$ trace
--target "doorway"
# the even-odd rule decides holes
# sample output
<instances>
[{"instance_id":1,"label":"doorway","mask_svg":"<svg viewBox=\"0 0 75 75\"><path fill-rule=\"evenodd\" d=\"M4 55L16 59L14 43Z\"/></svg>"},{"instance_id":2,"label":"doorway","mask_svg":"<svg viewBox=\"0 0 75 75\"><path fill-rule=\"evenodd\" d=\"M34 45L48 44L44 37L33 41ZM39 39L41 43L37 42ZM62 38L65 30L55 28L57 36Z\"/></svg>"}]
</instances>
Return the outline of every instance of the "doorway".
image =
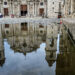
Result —
<instances>
[{"instance_id":1,"label":"doorway","mask_svg":"<svg viewBox=\"0 0 75 75\"><path fill-rule=\"evenodd\" d=\"M40 8L39 11L39 15L42 16L44 15L44 8Z\"/></svg>"},{"instance_id":2,"label":"doorway","mask_svg":"<svg viewBox=\"0 0 75 75\"><path fill-rule=\"evenodd\" d=\"M27 5L21 5L21 16L26 16L27 12Z\"/></svg>"},{"instance_id":3,"label":"doorway","mask_svg":"<svg viewBox=\"0 0 75 75\"><path fill-rule=\"evenodd\" d=\"M8 16L8 8L4 8L4 16Z\"/></svg>"}]
</instances>

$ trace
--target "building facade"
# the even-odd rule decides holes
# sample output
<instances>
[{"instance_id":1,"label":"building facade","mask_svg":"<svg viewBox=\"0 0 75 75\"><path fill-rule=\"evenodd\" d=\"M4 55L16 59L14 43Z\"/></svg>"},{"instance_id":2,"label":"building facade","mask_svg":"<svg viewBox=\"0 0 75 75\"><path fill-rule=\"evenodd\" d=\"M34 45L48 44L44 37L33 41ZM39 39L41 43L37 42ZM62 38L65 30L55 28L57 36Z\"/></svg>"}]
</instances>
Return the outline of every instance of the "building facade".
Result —
<instances>
[{"instance_id":1,"label":"building facade","mask_svg":"<svg viewBox=\"0 0 75 75\"><path fill-rule=\"evenodd\" d=\"M60 7L61 9L60 5L62 1L63 0L48 0L48 4L47 2L48 6L48 16L49 18L58 17L58 15L61 10Z\"/></svg>"},{"instance_id":2,"label":"building facade","mask_svg":"<svg viewBox=\"0 0 75 75\"><path fill-rule=\"evenodd\" d=\"M62 4L63 8L61 9L63 9L63 13L65 17L75 17L75 0L63 0L63 6Z\"/></svg>"},{"instance_id":3,"label":"building facade","mask_svg":"<svg viewBox=\"0 0 75 75\"><path fill-rule=\"evenodd\" d=\"M15 17L32 17L43 16L47 16L47 0L0 0L0 12L5 16L9 16L13 14Z\"/></svg>"},{"instance_id":4,"label":"building facade","mask_svg":"<svg viewBox=\"0 0 75 75\"><path fill-rule=\"evenodd\" d=\"M4 16L4 17L8 16L8 17L12 15L14 15L16 17L49 17L47 18L57 17L59 12L60 6L62 0L0 0L0 14L1 12Z\"/></svg>"}]
</instances>

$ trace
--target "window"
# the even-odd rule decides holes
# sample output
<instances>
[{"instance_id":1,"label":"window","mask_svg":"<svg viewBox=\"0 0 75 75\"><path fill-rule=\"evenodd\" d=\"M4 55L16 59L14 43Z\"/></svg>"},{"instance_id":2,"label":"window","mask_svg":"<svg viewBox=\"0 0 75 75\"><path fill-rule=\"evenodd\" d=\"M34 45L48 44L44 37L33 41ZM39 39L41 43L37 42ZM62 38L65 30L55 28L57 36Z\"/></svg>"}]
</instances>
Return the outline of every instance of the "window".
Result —
<instances>
[{"instance_id":1,"label":"window","mask_svg":"<svg viewBox=\"0 0 75 75\"><path fill-rule=\"evenodd\" d=\"M39 25L39 28L44 28L44 26L43 25Z\"/></svg>"},{"instance_id":2,"label":"window","mask_svg":"<svg viewBox=\"0 0 75 75\"><path fill-rule=\"evenodd\" d=\"M26 16L27 12L27 5L21 5L21 16Z\"/></svg>"},{"instance_id":3,"label":"window","mask_svg":"<svg viewBox=\"0 0 75 75\"><path fill-rule=\"evenodd\" d=\"M7 29L6 34L9 34L9 31Z\"/></svg>"},{"instance_id":4,"label":"window","mask_svg":"<svg viewBox=\"0 0 75 75\"><path fill-rule=\"evenodd\" d=\"M4 16L8 16L8 8L4 8Z\"/></svg>"},{"instance_id":5,"label":"window","mask_svg":"<svg viewBox=\"0 0 75 75\"><path fill-rule=\"evenodd\" d=\"M54 5L54 2L53 3Z\"/></svg>"},{"instance_id":6,"label":"window","mask_svg":"<svg viewBox=\"0 0 75 75\"><path fill-rule=\"evenodd\" d=\"M9 28L9 24L5 24L5 28Z\"/></svg>"},{"instance_id":7,"label":"window","mask_svg":"<svg viewBox=\"0 0 75 75\"><path fill-rule=\"evenodd\" d=\"M41 31L40 29L40 33L43 33L42 29Z\"/></svg>"},{"instance_id":8,"label":"window","mask_svg":"<svg viewBox=\"0 0 75 75\"><path fill-rule=\"evenodd\" d=\"M7 5L7 2L4 2L4 5Z\"/></svg>"},{"instance_id":9,"label":"window","mask_svg":"<svg viewBox=\"0 0 75 75\"><path fill-rule=\"evenodd\" d=\"M41 2L40 5L43 5L43 2Z\"/></svg>"},{"instance_id":10,"label":"window","mask_svg":"<svg viewBox=\"0 0 75 75\"><path fill-rule=\"evenodd\" d=\"M23 31L27 31L28 30L27 25L27 23L21 23L21 30Z\"/></svg>"}]
</instances>

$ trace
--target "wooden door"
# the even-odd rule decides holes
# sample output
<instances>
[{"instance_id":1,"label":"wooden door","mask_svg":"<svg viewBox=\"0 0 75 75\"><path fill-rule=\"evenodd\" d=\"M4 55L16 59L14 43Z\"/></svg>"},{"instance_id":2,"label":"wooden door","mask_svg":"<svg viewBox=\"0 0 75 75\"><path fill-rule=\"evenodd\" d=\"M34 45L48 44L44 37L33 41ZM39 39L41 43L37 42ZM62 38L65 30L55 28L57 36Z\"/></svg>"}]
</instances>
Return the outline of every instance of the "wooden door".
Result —
<instances>
[{"instance_id":1,"label":"wooden door","mask_svg":"<svg viewBox=\"0 0 75 75\"><path fill-rule=\"evenodd\" d=\"M21 30L23 31L27 31L28 30L27 23L21 23Z\"/></svg>"},{"instance_id":2,"label":"wooden door","mask_svg":"<svg viewBox=\"0 0 75 75\"><path fill-rule=\"evenodd\" d=\"M44 8L40 8L39 11L40 16L42 16L44 13Z\"/></svg>"},{"instance_id":3,"label":"wooden door","mask_svg":"<svg viewBox=\"0 0 75 75\"><path fill-rule=\"evenodd\" d=\"M8 16L8 8L4 8L4 16Z\"/></svg>"},{"instance_id":4,"label":"wooden door","mask_svg":"<svg viewBox=\"0 0 75 75\"><path fill-rule=\"evenodd\" d=\"M21 11L27 11L27 5L21 5Z\"/></svg>"},{"instance_id":5,"label":"wooden door","mask_svg":"<svg viewBox=\"0 0 75 75\"><path fill-rule=\"evenodd\" d=\"M26 16L27 12L27 5L21 5L20 10L21 8L21 16Z\"/></svg>"}]
</instances>

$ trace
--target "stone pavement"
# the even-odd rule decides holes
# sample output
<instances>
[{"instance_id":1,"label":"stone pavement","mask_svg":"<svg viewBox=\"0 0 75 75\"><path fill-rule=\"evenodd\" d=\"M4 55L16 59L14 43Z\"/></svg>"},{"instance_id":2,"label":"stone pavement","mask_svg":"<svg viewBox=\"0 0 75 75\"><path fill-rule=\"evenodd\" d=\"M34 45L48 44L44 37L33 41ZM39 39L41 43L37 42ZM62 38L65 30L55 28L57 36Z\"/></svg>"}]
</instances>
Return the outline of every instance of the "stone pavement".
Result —
<instances>
[{"instance_id":1,"label":"stone pavement","mask_svg":"<svg viewBox=\"0 0 75 75\"><path fill-rule=\"evenodd\" d=\"M25 22L38 23L40 23L44 25L55 22L56 22L60 21L56 18L49 18L51 19L45 18L0 18L0 24L12 24Z\"/></svg>"}]
</instances>

